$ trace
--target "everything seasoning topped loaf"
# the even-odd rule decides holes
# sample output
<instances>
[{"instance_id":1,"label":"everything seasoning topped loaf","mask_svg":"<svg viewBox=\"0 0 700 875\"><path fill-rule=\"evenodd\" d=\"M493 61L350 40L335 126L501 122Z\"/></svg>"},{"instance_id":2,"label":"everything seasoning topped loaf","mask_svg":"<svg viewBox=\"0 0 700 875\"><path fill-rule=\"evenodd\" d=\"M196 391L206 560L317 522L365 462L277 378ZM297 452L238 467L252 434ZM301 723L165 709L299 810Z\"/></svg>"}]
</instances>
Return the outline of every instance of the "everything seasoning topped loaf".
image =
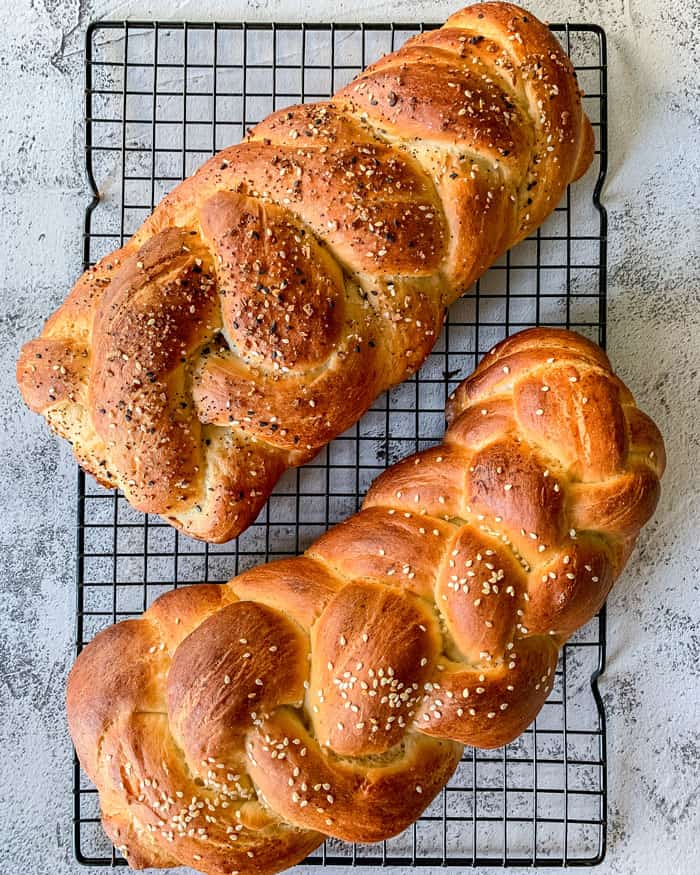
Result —
<instances>
[{"instance_id":1,"label":"everything seasoning topped loaf","mask_svg":"<svg viewBox=\"0 0 700 875\"><path fill-rule=\"evenodd\" d=\"M232 538L253 521L283 470L307 460L360 417L381 391L415 373L434 344L447 307L506 250L530 233L552 212L568 184L585 172L593 156L593 137L571 63L545 25L514 5L487 2L458 12L440 29L419 35L366 70L331 100L278 111L256 127L242 144L225 149L166 197L126 245L86 272L35 340L24 345L16 374L25 402L71 443L79 462L105 486L121 488L135 508L164 517L192 537L219 542Z\"/></svg>"}]
</instances>

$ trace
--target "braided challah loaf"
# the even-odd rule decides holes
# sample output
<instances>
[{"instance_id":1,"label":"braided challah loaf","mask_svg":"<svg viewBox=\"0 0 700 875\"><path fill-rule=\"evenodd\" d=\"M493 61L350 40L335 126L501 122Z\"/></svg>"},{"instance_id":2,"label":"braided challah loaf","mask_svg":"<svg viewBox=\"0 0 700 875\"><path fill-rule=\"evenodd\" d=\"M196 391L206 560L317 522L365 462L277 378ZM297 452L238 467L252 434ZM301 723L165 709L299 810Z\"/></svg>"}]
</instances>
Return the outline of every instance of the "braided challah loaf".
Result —
<instances>
[{"instance_id":1,"label":"braided challah loaf","mask_svg":"<svg viewBox=\"0 0 700 875\"><path fill-rule=\"evenodd\" d=\"M535 717L552 687L559 647L601 607L639 532L654 510L665 460L663 440L595 345L571 332L533 329L499 344L452 396L445 442L393 466L375 481L360 512L323 536L303 555L247 570L227 584L187 587L164 594L139 620L126 620L100 633L79 656L69 679L67 714L81 764L100 791L104 827L134 867L188 865L207 873L271 873L297 862L327 835L355 841L376 841L398 833L416 818L449 778L464 744L490 748L513 740Z\"/></svg>"},{"instance_id":2,"label":"braided challah loaf","mask_svg":"<svg viewBox=\"0 0 700 875\"><path fill-rule=\"evenodd\" d=\"M370 68L330 101L276 112L252 131L244 143L221 152L169 195L126 245L86 272L36 340L25 345L18 364L18 382L28 406L45 416L51 428L71 441L80 463L104 485L121 488L136 509L160 514L193 537L222 542L241 532L256 516L282 471L305 461L359 418L380 392L416 371L436 341L446 308L502 253L530 233L554 208L569 182L584 173L593 155L592 127L583 113L573 67L548 29L529 14L510 4L485 3L454 14L442 29L418 36Z\"/></svg>"}]
</instances>

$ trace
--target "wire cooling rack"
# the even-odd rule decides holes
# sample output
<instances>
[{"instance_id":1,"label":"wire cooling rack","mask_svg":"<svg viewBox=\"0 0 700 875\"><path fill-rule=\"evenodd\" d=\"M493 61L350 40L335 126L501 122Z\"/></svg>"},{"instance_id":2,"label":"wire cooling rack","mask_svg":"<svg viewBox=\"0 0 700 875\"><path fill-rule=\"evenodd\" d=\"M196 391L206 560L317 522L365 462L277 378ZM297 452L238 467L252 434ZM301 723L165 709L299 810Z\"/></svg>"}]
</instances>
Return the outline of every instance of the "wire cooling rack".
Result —
<instances>
[{"instance_id":1,"label":"wire cooling rack","mask_svg":"<svg viewBox=\"0 0 700 875\"><path fill-rule=\"evenodd\" d=\"M133 511L119 492L104 490L80 472L78 504L77 650L106 625L141 613L158 595L179 584L226 580L245 568L269 558L299 553L330 525L355 511L372 479L389 464L442 438L446 396L493 343L512 332L533 324L571 327L605 345L606 217L599 200L607 162L605 34L596 25L551 25L575 64L596 136L595 166L572 189L542 228L504 257L450 311L442 336L418 375L379 398L359 424L331 443L311 464L285 474L257 521L234 542L219 546L194 542L158 520ZM123 243L167 191L218 149L238 141L246 128L285 104L326 98L369 63L430 25L378 24L253 24L98 22L88 29L86 47L86 170L94 197L85 216L84 268ZM306 861L311 865L473 866L478 865L595 865L604 857L606 834L606 751L604 711L596 684L605 660L605 618L602 612L564 647L551 696L534 724L515 743L495 752L467 750L448 786L413 827L397 838L376 845L352 846L330 840ZM87 865L122 865L126 863L100 830L97 793L74 763L74 843L77 860Z\"/></svg>"}]
</instances>

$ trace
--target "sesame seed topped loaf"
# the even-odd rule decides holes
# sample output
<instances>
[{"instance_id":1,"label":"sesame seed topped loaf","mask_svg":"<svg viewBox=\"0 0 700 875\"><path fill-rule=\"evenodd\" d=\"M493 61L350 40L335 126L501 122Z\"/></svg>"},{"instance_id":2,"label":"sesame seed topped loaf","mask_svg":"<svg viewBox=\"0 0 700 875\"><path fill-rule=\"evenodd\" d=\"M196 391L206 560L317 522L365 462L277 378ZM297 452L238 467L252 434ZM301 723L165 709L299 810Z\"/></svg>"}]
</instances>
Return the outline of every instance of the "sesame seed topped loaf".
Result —
<instances>
[{"instance_id":1,"label":"sesame seed topped loaf","mask_svg":"<svg viewBox=\"0 0 700 875\"><path fill-rule=\"evenodd\" d=\"M183 587L160 597L139 620L127 620L102 631L80 655L70 674L67 703L70 728L81 763L99 790L104 828L134 867L188 865L211 875L267 875L298 862L327 836L368 843L395 835L416 819L449 779L465 744L488 749L511 741L532 722L552 688L559 649L599 609L656 504L665 458L662 438L595 345L572 332L532 329L500 343L450 398L449 425L443 444L395 464L375 481L359 513L327 532L302 556L249 569L226 584Z\"/></svg>"},{"instance_id":2,"label":"sesame seed topped loaf","mask_svg":"<svg viewBox=\"0 0 700 875\"><path fill-rule=\"evenodd\" d=\"M571 63L546 26L516 6L487 2L458 12L439 30L419 35L369 68L330 101L279 110L253 129L243 143L224 150L166 197L123 248L107 256L83 275L39 335L22 349L16 376L26 403L72 444L79 462L105 486L120 488L136 509L161 515L193 537L221 543L235 536L254 520L282 471L312 458L329 440L353 424L382 391L416 372L437 339L447 305L464 292L504 251L529 234L553 210L569 182L584 174L593 156L593 137Z\"/></svg>"}]
</instances>

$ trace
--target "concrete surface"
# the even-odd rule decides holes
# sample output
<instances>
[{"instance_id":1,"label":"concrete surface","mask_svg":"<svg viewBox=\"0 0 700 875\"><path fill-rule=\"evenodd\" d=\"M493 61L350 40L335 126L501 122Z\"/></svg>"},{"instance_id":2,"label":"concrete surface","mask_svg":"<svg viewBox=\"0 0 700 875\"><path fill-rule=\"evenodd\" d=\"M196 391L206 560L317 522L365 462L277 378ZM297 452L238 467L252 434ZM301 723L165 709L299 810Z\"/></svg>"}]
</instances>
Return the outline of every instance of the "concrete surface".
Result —
<instances>
[{"instance_id":1,"label":"concrete surface","mask_svg":"<svg viewBox=\"0 0 700 875\"><path fill-rule=\"evenodd\" d=\"M537 0L531 7L541 17L599 22L608 32L610 57L610 170L604 197L610 216L609 350L618 370L666 436L669 460L661 505L609 602L609 659L602 685L609 721L610 848L601 873L697 873L700 869L700 779L699 692L700 638L698 518L700 488L697 411L700 386L699 165L698 43L700 4L659 0ZM80 871L70 854L70 748L63 715L64 681L72 659L75 471L67 446L51 438L39 419L23 408L13 382L16 351L67 292L81 265L81 223L88 194L82 167L82 48L85 25L96 17L272 19L442 19L456 3L403 0L397 2L305 0L171 0L6 0L0 39L0 143L0 218L3 238L0 343L2 386L0 417L3 459L0 642L0 789L0 873L68 875Z\"/></svg>"}]
</instances>

